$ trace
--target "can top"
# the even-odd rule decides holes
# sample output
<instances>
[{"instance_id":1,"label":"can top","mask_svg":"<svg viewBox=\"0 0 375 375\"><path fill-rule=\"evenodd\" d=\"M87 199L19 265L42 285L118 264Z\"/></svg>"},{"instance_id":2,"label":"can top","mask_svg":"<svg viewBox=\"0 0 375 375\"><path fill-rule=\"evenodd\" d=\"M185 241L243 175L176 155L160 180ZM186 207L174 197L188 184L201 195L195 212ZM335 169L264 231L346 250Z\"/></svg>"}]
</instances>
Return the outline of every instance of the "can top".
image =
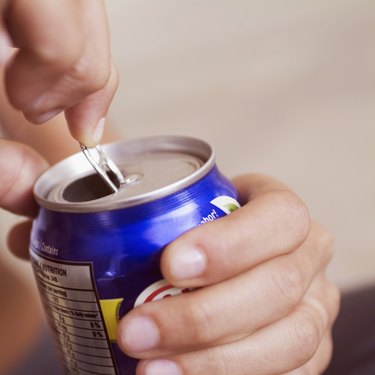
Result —
<instances>
[{"instance_id":1,"label":"can top","mask_svg":"<svg viewBox=\"0 0 375 375\"><path fill-rule=\"evenodd\" d=\"M41 175L34 187L34 195L39 205L53 211L72 212L79 213L105 211L133 206L155 200L174 193L196 182L208 173L214 165L215 161L214 152L210 145L203 141L195 138L180 136L157 136L118 142L103 145L103 149L124 173L133 181L120 188L118 192L112 193L106 185L95 172L82 153L75 154L58 163Z\"/></svg>"}]
</instances>

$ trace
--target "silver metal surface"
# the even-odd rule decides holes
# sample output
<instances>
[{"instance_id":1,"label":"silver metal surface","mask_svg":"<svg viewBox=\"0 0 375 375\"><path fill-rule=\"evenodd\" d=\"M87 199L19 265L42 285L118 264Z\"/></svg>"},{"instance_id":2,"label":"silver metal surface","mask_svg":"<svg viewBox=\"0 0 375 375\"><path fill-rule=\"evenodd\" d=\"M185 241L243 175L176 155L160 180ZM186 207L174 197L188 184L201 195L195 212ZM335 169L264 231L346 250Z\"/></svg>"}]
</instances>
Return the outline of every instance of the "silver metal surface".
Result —
<instances>
[{"instance_id":1,"label":"silver metal surface","mask_svg":"<svg viewBox=\"0 0 375 375\"><path fill-rule=\"evenodd\" d=\"M34 188L34 194L38 203L42 206L55 211L74 212L95 212L128 207L147 202L172 194L190 185L199 180L211 170L215 163L214 152L209 144L199 139L180 136L157 136L103 145L103 150L118 168L123 175L126 170L125 182L115 194L97 175L85 158L82 153L75 154L57 164L45 172L38 180Z\"/></svg>"}]
</instances>

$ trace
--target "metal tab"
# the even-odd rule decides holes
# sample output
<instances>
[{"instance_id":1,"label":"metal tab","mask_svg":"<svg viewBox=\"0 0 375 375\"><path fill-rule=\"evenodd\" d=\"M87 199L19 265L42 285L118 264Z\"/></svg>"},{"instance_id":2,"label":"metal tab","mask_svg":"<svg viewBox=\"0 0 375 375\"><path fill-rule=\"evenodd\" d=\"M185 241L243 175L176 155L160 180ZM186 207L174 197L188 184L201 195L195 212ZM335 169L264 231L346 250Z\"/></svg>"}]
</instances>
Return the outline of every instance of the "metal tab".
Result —
<instances>
[{"instance_id":1,"label":"metal tab","mask_svg":"<svg viewBox=\"0 0 375 375\"><path fill-rule=\"evenodd\" d=\"M97 145L95 149L99 157L98 161L93 157L92 152L94 148L89 150L84 144L80 144L81 150L94 169L113 192L117 192L118 190L117 186L113 183L108 173L109 172L113 174L118 181L120 187L125 183L125 178L120 170L114 162L105 154L100 145Z\"/></svg>"}]
</instances>

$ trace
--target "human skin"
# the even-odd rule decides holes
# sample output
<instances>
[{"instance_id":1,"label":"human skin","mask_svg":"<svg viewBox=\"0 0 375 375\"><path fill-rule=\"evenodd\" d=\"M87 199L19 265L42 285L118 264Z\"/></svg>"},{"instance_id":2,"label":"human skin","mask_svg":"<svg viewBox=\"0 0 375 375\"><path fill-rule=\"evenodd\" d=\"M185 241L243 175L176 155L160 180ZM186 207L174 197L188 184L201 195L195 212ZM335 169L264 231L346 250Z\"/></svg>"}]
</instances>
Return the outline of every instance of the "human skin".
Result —
<instances>
[{"instance_id":1,"label":"human skin","mask_svg":"<svg viewBox=\"0 0 375 375\"><path fill-rule=\"evenodd\" d=\"M5 83L8 98L12 106L21 111L30 122L38 124L44 123L58 114L64 112L70 131L74 138L87 146L93 146L100 141L106 114L118 84L118 76L110 55L108 26L103 0L67 0L61 1L35 0L0 0L1 21L0 26L0 59L6 62ZM14 54L10 54L9 46L18 47Z\"/></svg>"},{"instance_id":2,"label":"human skin","mask_svg":"<svg viewBox=\"0 0 375 375\"><path fill-rule=\"evenodd\" d=\"M178 286L199 288L192 293L140 306L129 313L120 324L118 340L123 349L131 355L143 359L139 366L137 375L166 374L170 375L227 374L245 375L254 374L320 374L329 362L332 348L331 329L338 312L339 302L339 290L325 277L325 269L332 256L333 243L330 234L318 224L310 221L306 207L289 188L270 177L261 175L247 175L234 179L244 206L227 217L197 228L185 234L165 249L161 263L162 272L169 282ZM185 255L192 251L194 255Z\"/></svg>"},{"instance_id":3,"label":"human skin","mask_svg":"<svg viewBox=\"0 0 375 375\"><path fill-rule=\"evenodd\" d=\"M11 138L34 145L51 164L79 148L77 141L93 147L100 139L103 131L104 119L118 83L117 73L110 56L107 23L103 2L99 0L67 0L61 1L35 0L0 0L0 59L2 83L1 94L0 134L6 134ZM0 319L1 334L0 339L0 373L8 373L11 368L34 343L41 329L42 317L38 300L27 282L6 264L0 261L0 302L1 306ZM0 181L0 193L3 207L24 215L34 215L36 207L31 197L31 187L36 175L48 165L38 154L25 146L0 139L0 173L5 172ZM43 123L56 116L59 112L63 114L49 126L32 128L25 118L34 123ZM68 136L68 128L76 140ZM27 320L23 314L27 305ZM63 119L64 114L69 127Z\"/></svg>"},{"instance_id":4,"label":"human skin","mask_svg":"<svg viewBox=\"0 0 375 375\"><path fill-rule=\"evenodd\" d=\"M40 335L42 323L42 316L37 295L30 287L28 280L21 277L18 270L11 268L8 263L4 262L2 253L0 257L0 304L1 308L0 315L0 328L1 332L0 339L0 374L10 374L13 368L30 349ZM5 249L0 249L0 251L5 251Z\"/></svg>"},{"instance_id":5,"label":"human skin","mask_svg":"<svg viewBox=\"0 0 375 375\"><path fill-rule=\"evenodd\" d=\"M318 374L327 366L332 348L331 328L339 307L339 290L325 277L325 269L332 256L333 246L329 233L317 223L311 222L307 208L291 189L272 178L260 175L246 175L233 180L239 191L243 207L227 217L189 231L166 248L161 260L161 270L168 281L177 286L198 288L194 292L140 306L125 316L119 324L118 341L125 352L141 360L136 375L190 375L213 374L217 375L282 374ZM105 115L117 85L117 78L110 56L106 21L102 1L88 0L54 2L52 8L49 0L0 1L2 13L7 15L0 36L8 35L19 49L7 61L5 71L5 94L11 105L31 122L40 123L52 118L59 112L64 112L70 132L77 141L93 147L101 138ZM48 166L43 156L52 161L54 152L63 154L67 134L61 131L61 126L53 123L42 130L27 130L28 124L20 116L16 122L9 122L12 117L4 103L2 115L10 140L0 139L0 171L2 178L0 189L0 206L17 214L32 218L37 208L32 196L32 187L37 177ZM12 228L9 237L10 249L19 256L27 257L30 220ZM61 116L52 121L61 124L63 120ZM73 147L70 141L65 145L70 151Z\"/></svg>"},{"instance_id":6,"label":"human skin","mask_svg":"<svg viewBox=\"0 0 375 375\"><path fill-rule=\"evenodd\" d=\"M140 359L137 375L172 374L196 375L204 373L248 375L251 368L251 374L320 374L328 364L332 350L331 329L338 311L339 301L338 289L325 277L325 269L332 256L332 240L328 232L317 223L310 223L306 207L291 190L272 178L261 175L245 175L234 180L244 206L230 215L187 232L166 248L161 261L162 273L172 284L184 287L199 287L195 291L172 298L143 305L128 313L120 322L118 340L124 351ZM32 149L12 143L2 143L3 147L12 149L13 169L6 169L0 162L0 169L8 181L17 178L19 188L10 195L0 193L0 206L17 207L16 213L32 215L35 205L31 195L31 184L45 167L45 163ZM25 221L11 230L8 245L17 256L27 257L30 221ZM202 253L202 257L185 255L192 249ZM17 206L21 196L24 205Z\"/></svg>"}]
</instances>

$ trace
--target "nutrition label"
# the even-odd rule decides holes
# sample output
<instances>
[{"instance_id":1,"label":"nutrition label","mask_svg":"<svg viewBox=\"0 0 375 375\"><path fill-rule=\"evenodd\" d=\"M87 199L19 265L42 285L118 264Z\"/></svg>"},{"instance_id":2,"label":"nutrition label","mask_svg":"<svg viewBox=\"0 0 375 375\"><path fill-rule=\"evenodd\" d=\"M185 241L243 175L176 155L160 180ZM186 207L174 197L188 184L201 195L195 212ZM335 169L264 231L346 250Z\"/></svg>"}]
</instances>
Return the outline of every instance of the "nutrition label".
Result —
<instances>
[{"instance_id":1,"label":"nutrition label","mask_svg":"<svg viewBox=\"0 0 375 375\"><path fill-rule=\"evenodd\" d=\"M39 256L35 252L31 252L34 271L49 316L50 322L56 333L67 370L71 374L118 375L107 337L103 320L99 307L99 303L94 285L91 264L87 263L75 263L59 262Z\"/></svg>"}]
</instances>

